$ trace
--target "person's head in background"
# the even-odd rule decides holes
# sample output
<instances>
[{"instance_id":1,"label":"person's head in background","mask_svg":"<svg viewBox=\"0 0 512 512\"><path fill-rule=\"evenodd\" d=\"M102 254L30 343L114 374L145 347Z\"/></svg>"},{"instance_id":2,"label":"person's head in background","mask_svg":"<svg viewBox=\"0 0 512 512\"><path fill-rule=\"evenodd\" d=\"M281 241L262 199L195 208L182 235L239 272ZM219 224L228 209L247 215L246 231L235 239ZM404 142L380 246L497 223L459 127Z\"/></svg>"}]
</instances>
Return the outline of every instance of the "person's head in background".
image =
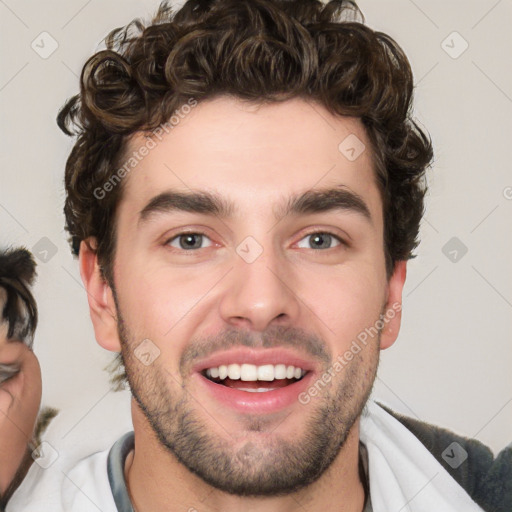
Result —
<instances>
[{"instance_id":1,"label":"person's head in background","mask_svg":"<svg viewBox=\"0 0 512 512\"><path fill-rule=\"evenodd\" d=\"M32 461L31 454L35 447L35 428L41 400L41 373L37 358L31 349L38 319L36 302L30 290L36 273L36 265L30 252L24 249L0 250L0 507L4 506L25 475Z\"/></svg>"},{"instance_id":2,"label":"person's head in background","mask_svg":"<svg viewBox=\"0 0 512 512\"><path fill-rule=\"evenodd\" d=\"M66 165L66 223L87 291L97 341L110 351L121 352L132 394L136 440L144 438L145 449L170 453L189 470L214 487L230 494L272 496L296 490L318 479L342 452L353 460L358 420L374 381L380 350L392 345L398 334L406 263L416 247L425 191L424 172L432 157L431 142L411 118L412 72L402 49L388 36L360 24L356 7L348 2L237 1L207 2L189 1L174 17L165 3L149 28L136 23L107 37L107 50L94 55L83 68L80 94L69 101L58 116L63 131L79 136ZM219 377L205 370L223 363L219 354L231 350L283 350L301 360L305 375L288 378L287 385L318 380L348 348L359 333L377 324L379 332L308 406L296 401L267 413L250 414L217 399L208 382ZM143 365L136 352L141 345L152 361Z\"/></svg>"}]
</instances>

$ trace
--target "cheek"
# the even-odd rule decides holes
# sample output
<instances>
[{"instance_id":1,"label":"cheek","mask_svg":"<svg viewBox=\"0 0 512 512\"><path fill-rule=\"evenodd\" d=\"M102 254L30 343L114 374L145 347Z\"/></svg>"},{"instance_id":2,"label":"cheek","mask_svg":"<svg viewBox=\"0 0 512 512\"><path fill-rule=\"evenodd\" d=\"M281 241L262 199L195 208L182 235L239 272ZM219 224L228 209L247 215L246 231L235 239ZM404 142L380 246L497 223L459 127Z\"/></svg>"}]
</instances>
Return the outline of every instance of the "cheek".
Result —
<instances>
[{"instance_id":1,"label":"cheek","mask_svg":"<svg viewBox=\"0 0 512 512\"><path fill-rule=\"evenodd\" d=\"M10 461L20 463L27 445L33 434L41 401L41 393L42 389L40 368L35 355L31 352L24 357L22 374L17 378L13 386L5 386L9 391L9 397L10 408L0 413L6 415L8 421L0 422L0 437L9 442L4 445L0 442L0 452L7 451L7 455ZM0 389L0 402L8 395ZM10 395L14 395L15 399L11 402Z\"/></svg>"},{"instance_id":2,"label":"cheek","mask_svg":"<svg viewBox=\"0 0 512 512\"><path fill-rule=\"evenodd\" d=\"M116 290L123 319L129 330L132 338L142 339L149 338L159 346L164 344L168 345L171 339L174 347L178 348L179 339L178 334L194 320L203 305L208 302L205 297L222 275L222 269L212 267L206 268L185 267L172 269L165 265L160 263L149 266L147 262L138 263L134 260L121 271L116 273Z\"/></svg>"},{"instance_id":3,"label":"cheek","mask_svg":"<svg viewBox=\"0 0 512 512\"><path fill-rule=\"evenodd\" d=\"M27 417L33 418L34 424L41 404L42 390L42 381L40 365L37 358L33 352L27 352L27 359L25 363L25 380L26 386L25 393L27 404Z\"/></svg>"},{"instance_id":4,"label":"cheek","mask_svg":"<svg viewBox=\"0 0 512 512\"><path fill-rule=\"evenodd\" d=\"M384 285L374 267L368 266L365 272L350 266L346 266L326 272L317 272L313 275L303 277L301 291L298 295L304 298L307 305L314 313L319 322L318 326L325 334L328 339L333 339L333 352L343 352L357 336L367 328L373 326L379 317L384 300Z\"/></svg>"}]
</instances>

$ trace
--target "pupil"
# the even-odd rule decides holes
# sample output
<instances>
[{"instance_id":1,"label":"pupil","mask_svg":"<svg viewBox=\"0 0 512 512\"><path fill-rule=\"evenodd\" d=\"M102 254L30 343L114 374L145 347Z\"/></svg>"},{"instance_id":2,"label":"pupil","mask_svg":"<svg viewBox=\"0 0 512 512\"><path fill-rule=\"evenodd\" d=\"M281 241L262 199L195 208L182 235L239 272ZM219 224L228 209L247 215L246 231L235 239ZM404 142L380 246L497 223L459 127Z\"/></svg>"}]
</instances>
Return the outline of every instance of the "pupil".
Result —
<instances>
[{"instance_id":1,"label":"pupil","mask_svg":"<svg viewBox=\"0 0 512 512\"><path fill-rule=\"evenodd\" d=\"M193 234L182 235L180 242L181 247L185 249L191 248L199 248L201 244L201 238L199 238L203 235ZM194 239L196 239L196 242L194 245ZM198 244L197 242L198 240L199 242Z\"/></svg>"},{"instance_id":2,"label":"pupil","mask_svg":"<svg viewBox=\"0 0 512 512\"><path fill-rule=\"evenodd\" d=\"M319 245L323 247L327 247L328 248L330 244L330 238L331 238L329 234L316 234L311 238L313 238L315 245L319 240ZM321 243L324 242L324 244Z\"/></svg>"}]
</instances>

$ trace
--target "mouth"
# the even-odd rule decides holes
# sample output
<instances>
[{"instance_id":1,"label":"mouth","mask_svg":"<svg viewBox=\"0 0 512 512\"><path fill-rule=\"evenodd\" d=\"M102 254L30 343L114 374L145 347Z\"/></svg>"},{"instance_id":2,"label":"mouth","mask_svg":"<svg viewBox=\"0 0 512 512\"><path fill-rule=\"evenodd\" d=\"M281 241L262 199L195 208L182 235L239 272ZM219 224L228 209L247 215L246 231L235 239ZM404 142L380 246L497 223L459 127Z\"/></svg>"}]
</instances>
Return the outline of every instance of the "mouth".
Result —
<instances>
[{"instance_id":1,"label":"mouth","mask_svg":"<svg viewBox=\"0 0 512 512\"><path fill-rule=\"evenodd\" d=\"M298 396L309 386L314 374L314 367L310 362L279 350L255 351L242 350L235 352L220 354L196 366L194 374L199 381L199 385L203 388L210 397L228 407L242 413L267 413L276 412L292 406L298 402Z\"/></svg>"},{"instance_id":2,"label":"mouth","mask_svg":"<svg viewBox=\"0 0 512 512\"><path fill-rule=\"evenodd\" d=\"M246 392L268 392L283 388L300 381L307 373L304 369L290 365L280 364L274 365L270 364L257 366L252 364L244 363L240 365L238 364L221 365L203 370L202 375L213 383Z\"/></svg>"}]
</instances>

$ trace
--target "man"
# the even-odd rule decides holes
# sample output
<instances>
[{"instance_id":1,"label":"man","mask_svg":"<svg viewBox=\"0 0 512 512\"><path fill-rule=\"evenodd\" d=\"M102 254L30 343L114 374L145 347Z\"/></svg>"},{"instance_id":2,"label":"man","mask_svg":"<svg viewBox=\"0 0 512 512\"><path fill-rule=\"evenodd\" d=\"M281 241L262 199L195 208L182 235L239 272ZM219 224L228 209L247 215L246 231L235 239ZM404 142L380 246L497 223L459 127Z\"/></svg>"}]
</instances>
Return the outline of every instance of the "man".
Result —
<instances>
[{"instance_id":1,"label":"man","mask_svg":"<svg viewBox=\"0 0 512 512\"><path fill-rule=\"evenodd\" d=\"M20 492L11 510L54 510L151 511L292 511L458 511L503 510L507 464L493 465L490 451L478 443L400 416L368 400L376 374L380 350L390 347L398 336L407 260L414 255L425 192L424 173L433 155L429 140L411 119L412 75L407 59L394 40L359 23L355 6L344 2L245 0L191 1L175 13L164 3L149 27L138 21L107 36L107 50L95 54L83 68L80 94L70 100L58 116L61 129L79 136L66 165L66 222L86 290L96 338L103 348L120 353L132 395L133 432L129 432L108 451L94 454L62 472L32 474L29 494ZM443 461L440 453L455 441L469 456L459 473Z\"/></svg>"}]
</instances>

